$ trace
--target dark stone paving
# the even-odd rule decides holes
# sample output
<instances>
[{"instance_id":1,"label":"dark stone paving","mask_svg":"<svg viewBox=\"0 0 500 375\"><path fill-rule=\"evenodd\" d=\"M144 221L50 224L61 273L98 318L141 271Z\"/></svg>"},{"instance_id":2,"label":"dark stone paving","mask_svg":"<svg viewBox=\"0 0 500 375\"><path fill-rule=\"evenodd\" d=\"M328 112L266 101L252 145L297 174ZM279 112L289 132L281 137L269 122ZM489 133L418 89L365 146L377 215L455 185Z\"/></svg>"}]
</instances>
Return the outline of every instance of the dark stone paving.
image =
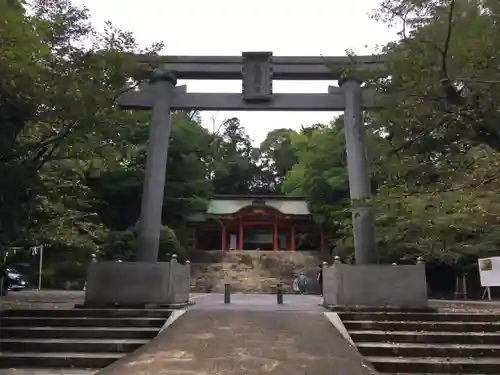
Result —
<instances>
[{"instance_id":1,"label":"dark stone paving","mask_svg":"<svg viewBox=\"0 0 500 375\"><path fill-rule=\"evenodd\" d=\"M172 375L201 374L236 375L234 374L257 375L333 375L367 375L375 373L356 350L349 345L323 314L292 311L249 311L237 310L231 311L190 309L149 344L100 372L99 375L116 375L129 374L154 375L167 374Z\"/></svg>"}]
</instances>

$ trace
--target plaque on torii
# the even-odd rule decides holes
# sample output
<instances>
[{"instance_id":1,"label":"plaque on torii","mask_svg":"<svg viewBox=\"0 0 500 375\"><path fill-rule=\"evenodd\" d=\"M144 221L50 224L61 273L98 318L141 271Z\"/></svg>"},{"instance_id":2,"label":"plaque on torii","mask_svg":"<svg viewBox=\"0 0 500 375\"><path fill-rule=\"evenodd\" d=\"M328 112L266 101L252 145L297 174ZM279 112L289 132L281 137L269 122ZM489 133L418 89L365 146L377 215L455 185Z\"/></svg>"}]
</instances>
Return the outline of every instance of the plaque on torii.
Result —
<instances>
[{"instance_id":1,"label":"plaque on torii","mask_svg":"<svg viewBox=\"0 0 500 375\"><path fill-rule=\"evenodd\" d=\"M268 102L272 100L272 52L244 52L242 55L243 59L242 76L243 76L242 83L243 100L246 102Z\"/></svg>"}]
</instances>

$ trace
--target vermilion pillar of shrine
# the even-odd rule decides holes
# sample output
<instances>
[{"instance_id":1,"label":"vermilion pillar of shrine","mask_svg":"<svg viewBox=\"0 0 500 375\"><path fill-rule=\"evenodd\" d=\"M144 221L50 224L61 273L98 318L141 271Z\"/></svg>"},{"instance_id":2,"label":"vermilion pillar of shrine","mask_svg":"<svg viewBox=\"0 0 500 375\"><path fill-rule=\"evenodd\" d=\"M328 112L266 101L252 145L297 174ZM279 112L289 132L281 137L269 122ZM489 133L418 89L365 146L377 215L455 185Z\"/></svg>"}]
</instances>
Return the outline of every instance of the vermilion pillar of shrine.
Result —
<instances>
[{"instance_id":1,"label":"vermilion pillar of shrine","mask_svg":"<svg viewBox=\"0 0 500 375\"><path fill-rule=\"evenodd\" d=\"M320 251L323 252L324 250L325 244L324 233L323 229L321 229L320 236Z\"/></svg>"},{"instance_id":2,"label":"vermilion pillar of shrine","mask_svg":"<svg viewBox=\"0 0 500 375\"><path fill-rule=\"evenodd\" d=\"M295 225L291 225L290 232L290 249L291 251L295 251L296 250L295 245Z\"/></svg>"},{"instance_id":3,"label":"vermilion pillar of shrine","mask_svg":"<svg viewBox=\"0 0 500 375\"><path fill-rule=\"evenodd\" d=\"M278 223L276 222L274 222L273 229L273 250L279 250L278 233Z\"/></svg>"},{"instance_id":4,"label":"vermilion pillar of shrine","mask_svg":"<svg viewBox=\"0 0 500 375\"><path fill-rule=\"evenodd\" d=\"M239 233L238 238L239 242L238 247L239 250L243 250L244 242L244 232L243 223L241 220L239 223Z\"/></svg>"}]
</instances>

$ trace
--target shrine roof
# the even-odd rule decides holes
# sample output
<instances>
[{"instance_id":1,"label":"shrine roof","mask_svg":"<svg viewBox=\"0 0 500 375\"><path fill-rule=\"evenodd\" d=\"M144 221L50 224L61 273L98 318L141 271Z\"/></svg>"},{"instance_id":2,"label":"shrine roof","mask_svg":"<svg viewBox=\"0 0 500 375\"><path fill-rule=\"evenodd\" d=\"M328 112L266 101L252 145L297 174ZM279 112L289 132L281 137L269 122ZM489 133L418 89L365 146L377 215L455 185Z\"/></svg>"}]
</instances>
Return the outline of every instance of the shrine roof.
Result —
<instances>
[{"instance_id":1,"label":"shrine roof","mask_svg":"<svg viewBox=\"0 0 500 375\"><path fill-rule=\"evenodd\" d=\"M277 210L286 215L311 215L308 204L304 197L290 196L264 195L215 195L210 201L207 209L206 214L211 215L232 215L246 207L257 206L268 206L273 209Z\"/></svg>"}]
</instances>

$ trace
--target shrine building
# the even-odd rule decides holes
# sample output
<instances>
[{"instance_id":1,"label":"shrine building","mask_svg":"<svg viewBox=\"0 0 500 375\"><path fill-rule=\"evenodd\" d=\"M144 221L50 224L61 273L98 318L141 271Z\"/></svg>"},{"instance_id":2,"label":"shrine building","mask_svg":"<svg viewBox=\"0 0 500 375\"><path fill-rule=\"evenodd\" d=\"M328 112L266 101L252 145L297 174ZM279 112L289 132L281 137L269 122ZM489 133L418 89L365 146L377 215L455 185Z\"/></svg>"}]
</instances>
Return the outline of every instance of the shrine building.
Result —
<instances>
[{"instance_id":1,"label":"shrine building","mask_svg":"<svg viewBox=\"0 0 500 375\"><path fill-rule=\"evenodd\" d=\"M216 195L211 199L205 212L199 212L189 217L188 222L192 232L194 248L201 250L266 250L285 251L308 250L324 250L324 233L314 221L305 198L301 197L254 195Z\"/></svg>"}]
</instances>

